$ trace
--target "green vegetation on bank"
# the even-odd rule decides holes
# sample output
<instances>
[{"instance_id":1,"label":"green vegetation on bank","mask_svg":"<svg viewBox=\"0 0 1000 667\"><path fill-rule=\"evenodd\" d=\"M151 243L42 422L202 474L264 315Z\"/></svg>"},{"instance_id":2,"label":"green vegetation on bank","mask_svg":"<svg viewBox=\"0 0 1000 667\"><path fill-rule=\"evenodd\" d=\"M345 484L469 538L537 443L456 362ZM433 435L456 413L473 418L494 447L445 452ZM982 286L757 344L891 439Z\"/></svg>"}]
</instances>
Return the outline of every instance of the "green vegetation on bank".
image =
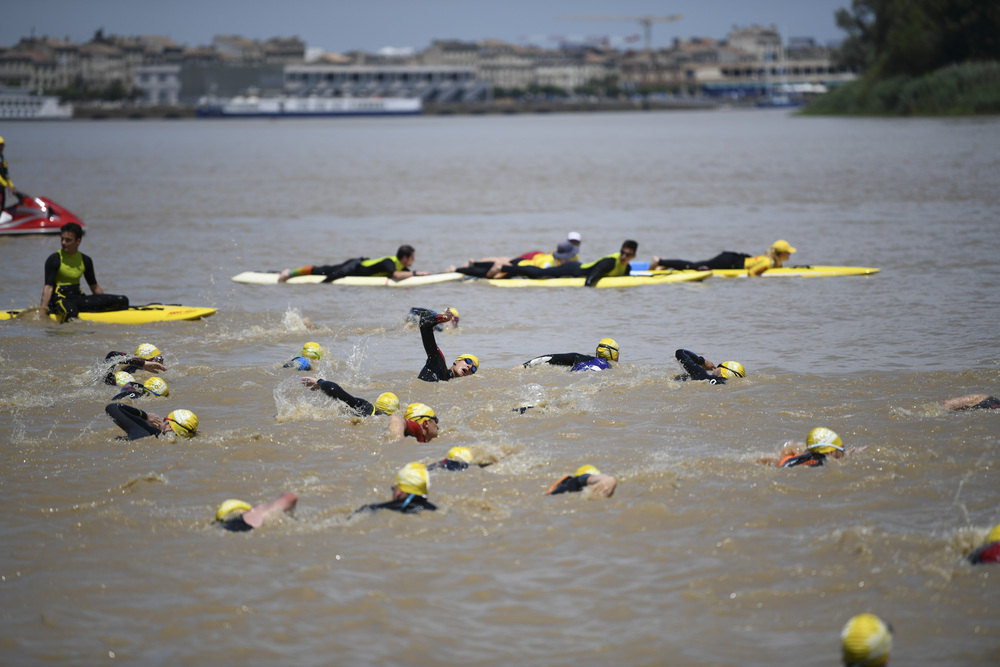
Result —
<instances>
[{"instance_id":1,"label":"green vegetation on bank","mask_svg":"<svg viewBox=\"0 0 1000 667\"><path fill-rule=\"evenodd\" d=\"M863 115L967 115L1000 114L1000 62L966 63L945 67L924 76L911 76L903 74L880 80L859 79L839 87L813 101L802 113L808 115L850 114Z\"/></svg>"},{"instance_id":2,"label":"green vegetation on bank","mask_svg":"<svg viewBox=\"0 0 1000 667\"><path fill-rule=\"evenodd\" d=\"M837 25L848 34L840 51L837 65L864 73L862 78L832 91L812 103L803 113L811 114L944 115L1000 113L1000 2L977 0L852 0L851 10L839 9L835 15Z\"/></svg>"}]
</instances>

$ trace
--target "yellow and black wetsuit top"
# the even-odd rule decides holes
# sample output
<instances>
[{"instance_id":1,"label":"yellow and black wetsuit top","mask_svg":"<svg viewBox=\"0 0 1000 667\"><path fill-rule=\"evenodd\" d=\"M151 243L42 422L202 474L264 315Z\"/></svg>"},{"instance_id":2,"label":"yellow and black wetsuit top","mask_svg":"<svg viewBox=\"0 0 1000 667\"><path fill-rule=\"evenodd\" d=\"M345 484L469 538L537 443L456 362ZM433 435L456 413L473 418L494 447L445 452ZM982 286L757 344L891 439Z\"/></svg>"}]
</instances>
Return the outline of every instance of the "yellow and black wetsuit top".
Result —
<instances>
[{"instance_id":1,"label":"yellow and black wetsuit top","mask_svg":"<svg viewBox=\"0 0 1000 667\"><path fill-rule=\"evenodd\" d=\"M626 275L630 272L630 265L627 263L622 263L620 253L615 253L603 257L593 262L581 265L580 268L586 276L585 286L594 286L600 278L607 277L614 277Z\"/></svg>"},{"instance_id":2,"label":"yellow and black wetsuit top","mask_svg":"<svg viewBox=\"0 0 1000 667\"><path fill-rule=\"evenodd\" d=\"M80 278L85 277L89 286L97 283L92 258L80 252L69 255L60 250L48 257L45 263L45 285L50 285L56 288L67 286L79 287Z\"/></svg>"},{"instance_id":3,"label":"yellow and black wetsuit top","mask_svg":"<svg viewBox=\"0 0 1000 667\"><path fill-rule=\"evenodd\" d=\"M396 271L402 271L406 270L399 258L392 256L387 256L382 258L362 260L361 264L361 269L354 275L375 276L391 276Z\"/></svg>"}]
</instances>

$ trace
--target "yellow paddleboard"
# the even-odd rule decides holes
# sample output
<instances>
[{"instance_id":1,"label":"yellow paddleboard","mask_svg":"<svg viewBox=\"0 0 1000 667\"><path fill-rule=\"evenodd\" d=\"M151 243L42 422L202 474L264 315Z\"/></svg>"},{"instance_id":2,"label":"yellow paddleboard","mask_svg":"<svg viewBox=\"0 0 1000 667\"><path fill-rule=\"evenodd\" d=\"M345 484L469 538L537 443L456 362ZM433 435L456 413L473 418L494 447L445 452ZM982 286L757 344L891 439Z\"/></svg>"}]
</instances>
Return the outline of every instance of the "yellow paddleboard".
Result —
<instances>
[{"instance_id":1,"label":"yellow paddleboard","mask_svg":"<svg viewBox=\"0 0 1000 667\"><path fill-rule=\"evenodd\" d=\"M210 316L218 312L213 308L204 308L175 305L151 304L122 310L101 312L79 312L79 320L123 324L142 324L167 321L195 320ZM20 314L28 312L23 310L0 311L0 320L6 320L15 318ZM56 315L50 313L49 317L54 321L60 321Z\"/></svg>"},{"instance_id":2,"label":"yellow paddleboard","mask_svg":"<svg viewBox=\"0 0 1000 667\"><path fill-rule=\"evenodd\" d=\"M701 281L712 275L712 271L681 271L679 272L667 272L645 275L633 275L601 278L596 284L596 288L625 288L650 285L657 285ZM585 277L577 278L553 278L531 279L519 278L497 279L481 279L476 282L484 282L500 287L583 287L585 283Z\"/></svg>"},{"instance_id":3,"label":"yellow paddleboard","mask_svg":"<svg viewBox=\"0 0 1000 667\"><path fill-rule=\"evenodd\" d=\"M817 266L796 266L769 269L757 277L828 277L839 276L868 275L878 273L881 269L869 267L837 266ZM711 271L712 275L718 277L750 277L745 269L721 269ZM644 275L651 276L689 273L685 271L678 271L665 270L661 271L634 271L631 275Z\"/></svg>"}]
</instances>

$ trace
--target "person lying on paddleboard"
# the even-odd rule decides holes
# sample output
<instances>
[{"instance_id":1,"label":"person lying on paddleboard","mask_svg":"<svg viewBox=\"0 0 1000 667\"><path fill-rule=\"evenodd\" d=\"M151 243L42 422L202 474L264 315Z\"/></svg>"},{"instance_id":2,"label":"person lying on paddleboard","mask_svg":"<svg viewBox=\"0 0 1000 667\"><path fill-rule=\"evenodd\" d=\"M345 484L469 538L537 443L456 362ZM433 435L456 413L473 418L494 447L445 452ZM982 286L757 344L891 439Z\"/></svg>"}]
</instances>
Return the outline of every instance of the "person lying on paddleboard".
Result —
<instances>
[{"instance_id":1,"label":"person lying on paddleboard","mask_svg":"<svg viewBox=\"0 0 1000 667\"><path fill-rule=\"evenodd\" d=\"M598 371L607 369L612 367L612 363L617 363L619 359L619 347L616 341L610 338L605 338L598 342L595 356L576 353L569 353L553 354L538 356L513 368L522 369L545 364L563 366L571 366L570 371Z\"/></svg>"},{"instance_id":2,"label":"person lying on paddleboard","mask_svg":"<svg viewBox=\"0 0 1000 667\"><path fill-rule=\"evenodd\" d=\"M153 376L140 384L130 373L123 371L117 371L116 376L116 383L121 391L110 400L115 401L141 398L149 395L165 397L169 395L169 387L163 379L157 376Z\"/></svg>"},{"instance_id":3,"label":"person lying on paddleboard","mask_svg":"<svg viewBox=\"0 0 1000 667\"><path fill-rule=\"evenodd\" d=\"M132 355L119 351L112 351L107 354L104 360L106 367L104 378L104 383L110 385L117 385L116 373L122 371L133 374L140 370L151 372L166 372L167 368L164 364L164 359L161 352L155 345L147 343L141 343Z\"/></svg>"},{"instance_id":4,"label":"person lying on paddleboard","mask_svg":"<svg viewBox=\"0 0 1000 667\"><path fill-rule=\"evenodd\" d=\"M1000 398L985 394L971 394L954 398L942 402L942 406L946 409L955 411L968 410L995 409L1000 408Z\"/></svg>"},{"instance_id":5,"label":"person lying on paddleboard","mask_svg":"<svg viewBox=\"0 0 1000 667\"><path fill-rule=\"evenodd\" d=\"M319 343L313 342L307 342L298 356L294 357L283 365L284 368L294 368L295 370L306 371L312 370L312 362L322 360L322 348Z\"/></svg>"},{"instance_id":6,"label":"person lying on paddleboard","mask_svg":"<svg viewBox=\"0 0 1000 667\"><path fill-rule=\"evenodd\" d=\"M689 380L706 381L712 384L725 384L727 379L736 377L741 378L745 377L745 369L741 363L733 361L725 361L718 365L691 351L684 349L677 349L674 356L679 361L687 374L675 376L674 380L684 381Z\"/></svg>"},{"instance_id":7,"label":"person lying on paddleboard","mask_svg":"<svg viewBox=\"0 0 1000 667\"><path fill-rule=\"evenodd\" d=\"M356 415L364 417L376 415L391 415L399 410L399 399L393 392L385 392L380 395L373 404L364 399L352 396L336 383L334 382L314 377L305 377L300 381L312 391L322 390L325 394L346 404Z\"/></svg>"},{"instance_id":8,"label":"person lying on paddleboard","mask_svg":"<svg viewBox=\"0 0 1000 667\"><path fill-rule=\"evenodd\" d=\"M437 325L454 320L458 312L448 307L442 315L430 311L420 319L420 331L423 345L427 358L424 366L418 375L418 379L430 382L447 381L454 378L468 376L478 372L479 360L475 355L469 354L460 355L450 367L446 363L444 355L436 343L434 332Z\"/></svg>"},{"instance_id":9,"label":"person lying on paddleboard","mask_svg":"<svg viewBox=\"0 0 1000 667\"><path fill-rule=\"evenodd\" d=\"M15 207L20 201L22 197L21 193L17 192L13 182L9 175L8 165L3 155L5 144L3 137L0 137L0 222L6 222L12 218L12 215L3 210L9 207Z\"/></svg>"},{"instance_id":10,"label":"person lying on paddleboard","mask_svg":"<svg viewBox=\"0 0 1000 667\"><path fill-rule=\"evenodd\" d=\"M325 275L325 283L348 276L374 277L383 276L391 277L395 280L401 280L418 275L431 275L426 272L419 272L409 269L415 259L415 249L408 245L403 245L398 248L396 257L390 256L374 259L370 259L363 257L353 258L336 265L307 265L292 269L285 269L279 274L278 282L282 283L293 277L305 275Z\"/></svg>"},{"instance_id":11,"label":"person lying on paddleboard","mask_svg":"<svg viewBox=\"0 0 1000 667\"><path fill-rule=\"evenodd\" d=\"M603 474L595 467L591 465L583 465L572 476L568 475L564 476L549 488L544 495L555 495L570 492L578 492L588 489L588 497L611 497L616 489L617 481L613 476Z\"/></svg>"},{"instance_id":12,"label":"person lying on paddleboard","mask_svg":"<svg viewBox=\"0 0 1000 667\"><path fill-rule=\"evenodd\" d=\"M967 556L968 561L973 564L995 564L1000 563L1000 523L991 530L986 539L985 543Z\"/></svg>"},{"instance_id":13,"label":"person lying on paddleboard","mask_svg":"<svg viewBox=\"0 0 1000 667\"><path fill-rule=\"evenodd\" d=\"M584 264L574 261L568 261L557 266L542 268L521 264L504 266L502 271L510 276L521 276L532 279L569 277L585 277L585 286L592 287L596 286L599 280L604 277L613 277L629 275L631 268L628 261L635 258L638 246L637 242L633 240L625 240L622 245L619 253L611 254L589 263Z\"/></svg>"},{"instance_id":14,"label":"person lying on paddleboard","mask_svg":"<svg viewBox=\"0 0 1000 667\"><path fill-rule=\"evenodd\" d=\"M780 268L796 250L786 240L777 240L768 250L765 255L753 256L743 253L725 251L710 259L698 262L674 259L661 259L654 256L649 266L649 270L665 269L684 270L746 269L750 275L758 276L771 268Z\"/></svg>"},{"instance_id":15,"label":"person lying on paddleboard","mask_svg":"<svg viewBox=\"0 0 1000 667\"><path fill-rule=\"evenodd\" d=\"M106 294L98 283L95 274L93 260L78 250L85 232L78 223L67 223L61 227L61 249L47 257L44 268L44 284L40 307L44 313L52 312L60 316L62 322L77 317L79 312L101 312L129 309L129 298L123 295ZM92 295L84 295L79 284L81 276L86 279Z\"/></svg>"},{"instance_id":16,"label":"person lying on paddleboard","mask_svg":"<svg viewBox=\"0 0 1000 667\"><path fill-rule=\"evenodd\" d=\"M126 404L112 403L105 407L106 412L111 418L127 435L120 438L129 441L149 436L158 436L171 433L184 437L192 437L196 435L199 424L199 420L193 412L183 409L174 410L162 419L156 415Z\"/></svg>"},{"instance_id":17,"label":"person lying on paddleboard","mask_svg":"<svg viewBox=\"0 0 1000 667\"><path fill-rule=\"evenodd\" d=\"M427 499L429 483L427 468L420 462L410 462L397 472L395 483L392 487L392 500L385 502L367 504L355 510L353 514L368 512L374 512L385 509L406 514L413 514L425 511L434 511L438 508Z\"/></svg>"},{"instance_id":18,"label":"person lying on paddleboard","mask_svg":"<svg viewBox=\"0 0 1000 667\"><path fill-rule=\"evenodd\" d=\"M757 460L758 463L785 468L800 466L813 467L823 466L828 457L835 460L842 459L846 454L863 451L866 447L846 449L840 437L830 429L823 427L816 427L809 432L806 443L796 442L789 442L784 445L778 457L762 457Z\"/></svg>"},{"instance_id":19,"label":"person lying on paddleboard","mask_svg":"<svg viewBox=\"0 0 1000 667\"><path fill-rule=\"evenodd\" d=\"M508 276L505 267L509 266L534 267L544 269L558 267L568 262L578 262L578 248L571 243L567 241L558 245L555 251L546 253L536 251L523 254L515 258L503 257L488 257L477 260L471 260L461 267L451 267L453 271L480 278L500 278Z\"/></svg>"},{"instance_id":20,"label":"person lying on paddleboard","mask_svg":"<svg viewBox=\"0 0 1000 667\"><path fill-rule=\"evenodd\" d=\"M233 532L246 532L260 527L264 522L285 512L291 514L297 504L298 496L292 492L285 492L275 500L261 503L255 506L238 499L229 499L220 504L216 512L216 520L223 529Z\"/></svg>"},{"instance_id":21,"label":"person lying on paddleboard","mask_svg":"<svg viewBox=\"0 0 1000 667\"><path fill-rule=\"evenodd\" d=\"M422 403L410 403L401 417L398 413L391 414L387 430L390 441L396 441L408 436L413 437L420 443L428 442L439 435L439 421L433 410L428 406Z\"/></svg>"}]
</instances>

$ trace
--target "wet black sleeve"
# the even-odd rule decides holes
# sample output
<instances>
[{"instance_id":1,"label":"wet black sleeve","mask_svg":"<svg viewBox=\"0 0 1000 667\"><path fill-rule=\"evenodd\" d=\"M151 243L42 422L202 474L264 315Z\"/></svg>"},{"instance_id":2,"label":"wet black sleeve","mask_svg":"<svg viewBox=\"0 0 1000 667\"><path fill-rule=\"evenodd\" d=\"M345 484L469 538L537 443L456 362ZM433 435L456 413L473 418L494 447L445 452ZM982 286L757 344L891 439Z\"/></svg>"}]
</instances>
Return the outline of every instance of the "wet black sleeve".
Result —
<instances>
[{"instance_id":1,"label":"wet black sleeve","mask_svg":"<svg viewBox=\"0 0 1000 667\"><path fill-rule=\"evenodd\" d=\"M576 353L562 353L558 354L544 355L528 360L524 365L528 367L544 364L563 366L572 366L581 361L587 361L593 358L593 355L587 355Z\"/></svg>"},{"instance_id":2,"label":"wet black sleeve","mask_svg":"<svg viewBox=\"0 0 1000 667\"><path fill-rule=\"evenodd\" d=\"M706 362L703 357L685 349L678 349L675 353L676 358L693 380L703 380L708 381L714 384L725 384L725 378L715 376L701 366Z\"/></svg>"},{"instance_id":3,"label":"wet black sleeve","mask_svg":"<svg viewBox=\"0 0 1000 667\"><path fill-rule=\"evenodd\" d=\"M317 384L324 393L329 396L345 403L358 414L364 416L368 416L374 414L374 406L367 400L353 396L348 393L335 382L319 379Z\"/></svg>"},{"instance_id":4,"label":"wet black sleeve","mask_svg":"<svg viewBox=\"0 0 1000 667\"><path fill-rule=\"evenodd\" d=\"M158 436L160 431L146 420L147 415L144 411L129 405L112 403L106 406L106 412L116 424L126 433L126 440L134 440L152 435Z\"/></svg>"},{"instance_id":5,"label":"wet black sleeve","mask_svg":"<svg viewBox=\"0 0 1000 667\"><path fill-rule=\"evenodd\" d=\"M587 486L587 482L590 476L588 473L577 477L566 477L557 484L554 488L549 491L548 495L555 495L570 492L578 492Z\"/></svg>"},{"instance_id":6,"label":"wet black sleeve","mask_svg":"<svg viewBox=\"0 0 1000 667\"><path fill-rule=\"evenodd\" d=\"M598 262L589 269L584 286L592 287L596 285L600 278L615 268L616 264L616 260L611 257L606 257Z\"/></svg>"},{"instance_id":7,"label":"wet black sleeve","mask_svg":"<svg viewBox=\"0 0 1000 667\"><path fill-rule=\"evenodd\" d=\"M44 267L44 285L52 286L55 287L57 274L60 264L59 253L52 253L46 260Z\"/></svg>"},{"instance_id":8,"label":"wet black sleeve","mask_svg":"<svg viewBox=\"0 0 1000 667\"><path fill-rule=\"evenodd\" d=\"M451 379L450 371L442 353L436 343L434 329L438 322L436 314L432 312L420 319L420 331L423 345L427 358L424 366L417 378L429 382L441 381L447 381Z\"/></svg>"},{"instance_id":9,"label":"wet black sleeve","mask_svg":"<svg viewBox=\"0 0 1000 667\"><path fill-rule=\"evenodd\" d=\"M84 277L89 287L97 284L93 261L88 255L82 253L82 257L84 265Z\"/></svg>"}]
</instances>

